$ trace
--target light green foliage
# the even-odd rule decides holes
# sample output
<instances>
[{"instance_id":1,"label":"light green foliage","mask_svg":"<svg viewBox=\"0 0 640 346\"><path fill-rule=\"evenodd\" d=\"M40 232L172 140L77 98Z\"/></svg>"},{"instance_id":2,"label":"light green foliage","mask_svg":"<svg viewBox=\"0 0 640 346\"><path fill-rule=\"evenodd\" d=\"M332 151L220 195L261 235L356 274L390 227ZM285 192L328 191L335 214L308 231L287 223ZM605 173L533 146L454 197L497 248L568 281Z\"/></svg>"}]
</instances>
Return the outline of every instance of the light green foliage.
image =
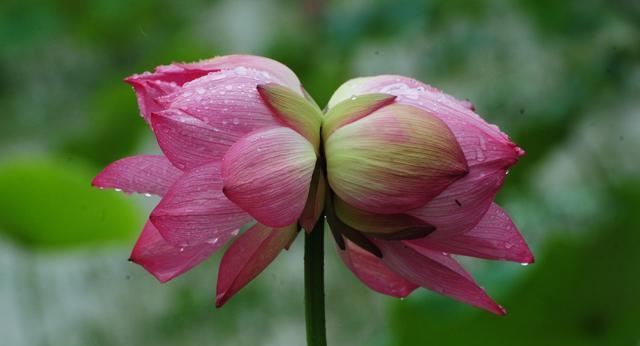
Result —
<instances>
[{"instance_id":1,"label":"light green foliage","mask_svg":"<svg viewBox=\"0 0 640 346\"><path fill-rule=\"evenodd\" d=\"M116 192L99 190L90 186L91 170L71 164L49 160L23 161L6 163L0 167L0 231L15 241L25 246L50 249L83 245L107 245L111 243L131 240L137 232L141 221L132 203Z\"/></svg>"}]
</instances>

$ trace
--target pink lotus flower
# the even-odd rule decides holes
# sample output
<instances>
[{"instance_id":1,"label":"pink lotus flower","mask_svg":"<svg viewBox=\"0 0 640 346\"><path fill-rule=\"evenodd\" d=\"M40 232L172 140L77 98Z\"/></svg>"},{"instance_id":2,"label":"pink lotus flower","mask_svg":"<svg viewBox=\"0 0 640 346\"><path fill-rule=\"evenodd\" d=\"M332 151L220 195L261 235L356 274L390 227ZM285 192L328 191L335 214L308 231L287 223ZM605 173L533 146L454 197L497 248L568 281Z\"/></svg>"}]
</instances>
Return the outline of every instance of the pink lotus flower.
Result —
<instances>
[{"instance_id":1,"label":"pink lotus flower","mask_svg":"<svg viewBox=\"0 0 640 346\"><path fill-rule=\"evenodd\" d=\"M345 265L370 289L395 297L404 297L420 286L498 314L504 313L450 254L531 263L534 257L508 215L493 200L508 170L524 152L496 127L480 119L469 102L460 101L416 80L399 76L379 76L349 80L334 93L324 114L305 92L295 74L278 62L262 57L236 55L219 57L195 63L160 66L152 73L131 76L125 80L134 87L142 115L151 126L164 155L144 155L125 158L108 165L93 181L94 186L162 196L160 204L153 210L130 257L163 283L193 268L233 238L219 266L216 306L221 306L293 243L301 226L309 233L325 214ZM240 227L254 222L253 226L238 236Z\"/></svg>"}]
</instances>

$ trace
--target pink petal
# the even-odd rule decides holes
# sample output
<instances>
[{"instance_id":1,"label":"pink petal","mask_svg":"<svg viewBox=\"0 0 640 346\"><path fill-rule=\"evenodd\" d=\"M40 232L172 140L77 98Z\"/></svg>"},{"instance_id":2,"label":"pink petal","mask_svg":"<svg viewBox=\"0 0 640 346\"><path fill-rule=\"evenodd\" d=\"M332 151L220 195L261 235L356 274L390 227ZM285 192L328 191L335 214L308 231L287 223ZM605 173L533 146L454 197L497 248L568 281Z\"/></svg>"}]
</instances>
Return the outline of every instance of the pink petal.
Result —
<instances>
[{"instance_id":1,"label":"pink petal","mask_svg":"<svg viewBox=\"0 0 640 346\"><path fill-rule=\"evenodd\" d=\"M133 86L137 99L141 114L147 122L153 112L161 111L165 108L158 103L157 99L176 91L185 83L203 76L216 70L212 68L201 68L191 65L184 65L191 68L186 68L173 64L174 65L161 66L157 67L154 73L147 73L130 76L124 80Z\"/></svg>"},{"instance_id":2,"label":"pink petal","mask_svg":"<svg viewBox=\"0 0 640 346\"><path fill-rule=\"evenodd\" d=\"M151 115L151 123L159 145L168 159L178 168L185 170L194 168L208 162L219 161L231 145L241 137L229 132L222 131L190 115L178 110L171 109Z\"/></svg>"},{"instance_id":3,"label":"pink petal","mask_svg":"<svg viewBox=\"0 0 640 346\"><path fill-rule=\"evenodd\" d=\"M476 165L472 167L468 175L455 182L424 206L406 213L423 220L436 227L436 231L429 237L445 238L457 233L462 233L474 227L480 220L489 208L506 175L506 171L500 162L489 162L483 165Z\"/></svg>"},{"instance_id":4,"label":"pink petal","mask_svg":"<svg viewBox=\"0 0 640 346\"><path fill-rule=\"evenodd\" d=\"M390 269L411 282L436 292L477 307L487 310L496 314L504 314L505 310L494 302L474 281L470 275L452 258L437 251L428 250L423 248L414 246L410 243L399 241L387 241L373 240L383 253L383 261Z\"/></svg>"},{"instance_id":5,"label":"pink petal","mask_svg":"<svg viewBox=\"0 0 640 346\"><path fill-rule=\"evenodd\" d=\"M158 195L162 196L182 173L181 171L176 168L163 155L141 155L124 158L114 162L109 165L93 179L92 184L94 187L119 189L129 193L145 193Z\"/></svg>"},{"instance_id":6,"label":"pink petal","mask_svg":"<svg viewBox=\"0 0 640 346\"><path fill-rule=\"evenodd\" d=\"M338 253L346 266L367 286L377 292L399 298L405 297L415 290L418 286L410 282L388 269L383 261L369 252L362 249L352 242L345 239L346 250L342 250L336 247Z\"/></svg>"},{"instance_id":7,"label":"pink petal","mask_svg":"<svg viewBox=\"0 0 640 346\"><path fill-rule=\"evenodd\" d=\"M255 70L260 72L264 77L272 79L280 84L284 85L302 95L301 85L299 80L295 74L285 65L277 61L265 57L248 55L227 55L213 58L199 62L197 67L202 68L228 70L235 70L241 73L245 70Z\"/></svg>"},{"instance_id":8,"label":"pink petal","mask_svg":"<svg viewBox=\"0 0 640 346\"><path fill-rule=\"evenodd\" d=\"M225 253L221 261L219 270L216 297L216 306L220 307L224 304L236 293L243 287L260 274L295 237L297 233L295 226L283 229L275 229L264 226L260 224L256 224L236 239Z\"/></svg>"},{"instance_id":9,"label":"pink petal","mask_svg":"<svg viewBox=\"0 0 640 346\"><path fill-rule=\"evenodd\" d=\"M165 108L180 110L201 120L221 132L236 136L242 136L254 130L269 126L279 125L278 121L260 96L257 90L257 85L274 82L274 78L270 78L259 71L246 69L241 72L234 70L225 70L207 75L184 85L179 91L164 97L159 100Z\"/></svg>"},{"instance_id":10,"label":"pink petal","mask_svg":"<svg viewBox=\"0 0 640 346\"><path fill-rule=\"evenodd\" d=\"M410 241L409 242L415 245L438 251L443 251L451 253L481 258L507 260L523 263L532 263L534 258L525 241L510 218L505 211L500 208L497 204L492 203L489 209L475 227L464 233L445 238L440 238L428 237L421 239Z\"/></svg>"},{"instance_id":11,"label":"pink petal","mask_svg":"<svg viewBox=\"0 0 640 346\"><path fill-rule=\"evenodd\" d=\"M147 222L136 244L130 257L130 260L140 265L157 278L162 283L166 282L186 272L208 258L214 252L223 244L221 243L213 244L205 243L190 247L176 247L166 242L151 222Z\"/></svg>"},{"instance_id":12,"label":"pink petal","mask_svg":"<svg viewBox=\"0 0 640 346\"><path fill-rule=\"evenodd\" d=\"M203 243L216 244L222 244L234 236L242 225L250 221L250 217L233 203L226 198L222 192L222 183L220 175L220 166L217 162L203 165L185 173L169 190L151 214L150 219L165 239L173 245L181 247L198 245Z\"/></svg>"},{"instance_id":13,"label":"pink petal","mask_svg":"<svg viewBox=\"0 0 640 346\"><path fill-rule=\"evenodd\" d=\"M253 132L242 138L231 147L223 158L221 165L222 178L224 183L224 192L227 197L254 217L259 222L270 227L284 227L296 222L303 210L309 191L312 174L316 163L316 156L313 146L303 137L292 129L283 127L275 127Z\"/></svg>"}]
</instances>

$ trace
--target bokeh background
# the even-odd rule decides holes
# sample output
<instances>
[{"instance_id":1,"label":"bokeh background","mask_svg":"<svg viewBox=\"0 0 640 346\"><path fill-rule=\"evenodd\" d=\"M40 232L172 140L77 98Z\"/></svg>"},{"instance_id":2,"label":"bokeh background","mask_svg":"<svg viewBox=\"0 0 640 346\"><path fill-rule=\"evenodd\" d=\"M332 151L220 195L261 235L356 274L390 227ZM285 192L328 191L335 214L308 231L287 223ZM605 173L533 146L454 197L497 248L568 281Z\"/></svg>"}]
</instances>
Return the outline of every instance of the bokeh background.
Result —
<instances>
[{"instance_id":1,"label":"bokeh background","mask_svg":"<svg viewBox=\"0 0 640 346\"><path fill-rule=\"evenodd\" d=\"M158 152L157 145L137 111L134 94L121 78L174 61L189 61L237 52L270 56L290 66L319 103L324 104L339 83L356 76L389 73L412 75L462 99L469 98L483 117L501 127L528 153L511 172L497 200L509 211L536 254L536 264L526 267L511 263L463 260L478 280L510 313L505 317L497 317L423 290L402 301L379 295L365 288L342 266L329 244L326 262L328 336L331 345L640 345L640 2L634 0L414 1L261 1L85 0L56 1L2 0L0 8L0 345L304 345L302 240L220 310L214 308L216 268L220 255L164 286L127 259L135 237L156 199L91 189L88 182L107 163L129 154Z\"/></svg>"}]
</instances>

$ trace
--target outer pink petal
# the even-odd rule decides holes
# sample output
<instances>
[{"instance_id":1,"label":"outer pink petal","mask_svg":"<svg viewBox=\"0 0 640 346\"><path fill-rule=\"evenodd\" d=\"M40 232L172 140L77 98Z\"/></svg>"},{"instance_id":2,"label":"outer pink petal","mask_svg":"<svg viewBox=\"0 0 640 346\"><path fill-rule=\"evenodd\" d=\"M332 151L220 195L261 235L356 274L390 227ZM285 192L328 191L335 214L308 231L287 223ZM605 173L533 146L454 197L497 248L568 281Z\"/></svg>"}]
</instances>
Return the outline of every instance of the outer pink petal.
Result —
<instances>
[{"instance_id":1,"label":"outer pink petal","mask_svg":"<svg viewBox=\"0 0 640 346\"><path fill-rule=\"evenodd\" d=\"M408 214L421 219L435 226L437 230L429 237L445 238L457 233L465 232L475 226L486 212L503 182L506 172L503 164L499 162L488 162L488 163L471 167L469 174L451 185L423 207L409 211Z\"/></svg>"},{"instance_id":2,"label":"outer pink petal","mask_svg":"<svg viewBox=\"0 0 640 346\"><path fill-rule=\"evenodd\" d=\"M266 78L271 78L280 84L284 85L302 95L301 85L299 80L295 74L287 67L283 64L274 60L265 57L248 55L228 55L213 58L199 62L198 67L203 68L229 70L235 70L241 72L244 70L254 70L258 71Z\"/></svg>"},{"instance_id":3,"label":"outer pink petal","mask_svg":"<svg viewBox=\"0 0 640 346\"><path fill-rule=\"evenodd\" d=\"M264 75L261 71L245 69L246 70L225 70L210 74L186 84L177 92L159 99L166 109L176 109L187 113L201 120L224 133L240 136L257 129L267 126L274 126L279 124L271 111L261 98L257 90L257 85L274 82L274 79Z\"/></svg>"},{"instance_id":4,"label":"outer pink petal","mask_svg":"<svg viewBox=\"0 0 640 346\"><path fill-rule=\"evenodd\" d=\"M176 168L163 155L142 155L124 158L114 162L109 165L93 179L92 185L101 188L112 188L121 190L130 193L145 193L158 195L162 196L182 173L181 171Z\"/></svg>"},{"instance_id":5,"label":"outer pink petal","mask_svg":"<svg viewBox=\"0 0 640 346\"><path fill-rule=\"evenodd\" d=\"M434 250L475 257L491 259L496 259L513 261L523 263L532 263L534 258L524 239L515 226L507 213L496 204L492 203L490 208L475 227L465 233L457 234L447 238L440 238L428 237L421 239L410 241L408 242L413 244Z\"/></svg>"},{"instance_id":6,"label":"outer pink petal","mask_svg":"<svg viewBox=\"0 0 640 346\"><path fill-rule=\"evenodd\" d=\"M190 247L179 248L167 243L151 222L147 222L136 244L130 257L130 260L140 265L153 275L161 282L166 282L178 276L194 267L206 259L223 244L222 243L212 244L206 243Z\"/></svg>"},{"instance_id":7,"label":"outer pink petal","mask_svg":"<svg viewBox=\"0 0 640 346\"><path fill-rule=\"evenodd\" d=\"M194 64L185 64L181 66L176 64L156 67L155 72L135 75L129 77L124 80L133 86L137 99L141 114L148 123L151 113L163 110L164 108L157 100L158 98L169 94L178 90L186 82L196 79L216 70L205 66L199 67Z\"/></svg>"},{"instance_id":8,"label":"outer pink petal","mask_svg":"<svg viewBox=\"0 0 640 346\"><path fill-rule=\"evenodd\" d=\"M151 123L158 142L166 157L177 167L184 170L188 170L208 162L219 161L230 146L241 137L224 131L223 131L208 124L199 119L178 110L172 109L152 114Z\"/></svg>"},{"instance_id":9,"label":"outer pink petal","mask_svg":"<svg viewBox=\"0 0 640 346\"><path fill-rule=\"evenodd\" d=\"M400 241L384 241L374 240L375 244L379 247L383 254L383 262L392 270L409 281L431 290L471 305L487 310L496 314L504 314L505 310L494 302L474 281L470 275L452 258L437 251L428 250L420 247L416 247L408 243Z\"/></svg>"},{"instance_id":10,"label":"outer pink petal","mask_svg":"<svg viewBox=\"0 0 640 346\"><path fill-rule=\"evenodd\" d=\"M250 221L250 217L243 211L225 197L222 191L219 162L203 165L185 173L169 190L151 214L150 219L165 239L173 245L181 247L198 245L203 243L216 244L223 244L237 233L241 226Z\"/></svg>"},{"instance_id":11,"label":"outer pink petal","mask_svg":"<svg viewBox=\"0 0 640 346\"><path fill-rule=\"evenodd\" d=\"M399 298L405 297L415 290L418 286L412 283L390 270L380 259L369 252L364 250L352 242L345 239L345 250L336 247L338 253L346 266L367 286L373 290L380 293Z\"/></svg>"},{"instance_id":12,"label":"outer pink petal","mask_svg":"<svg viewBox=\"0 0 640 346\"><path fill-rule=\"evenodd\" d=\"M284 227L296 222L303 210L309 191L312 174L317 160L313 146L303 137L292 129L283 127L275 127L253 132L244 137L234 144L224 156L221 164L222 178L224 182L224 192L227 197L254 217L259 222L270 227Z\"/></svg>"},{"instance_id":13,"label":"outer pink petal","mask_svg":"<svg viewBox=\"0 0 640 346\"><path fill-rule=\"evenodd\" d=\"M216 306L220 307L224 304L237 292L262 272L295 237L297 233L295 227L284 229L275 229L264 226L260 224L256 224L236 239L225 253L221 261L218 273L218 277L216 297Z\"/></svg>"}]
</instances>

